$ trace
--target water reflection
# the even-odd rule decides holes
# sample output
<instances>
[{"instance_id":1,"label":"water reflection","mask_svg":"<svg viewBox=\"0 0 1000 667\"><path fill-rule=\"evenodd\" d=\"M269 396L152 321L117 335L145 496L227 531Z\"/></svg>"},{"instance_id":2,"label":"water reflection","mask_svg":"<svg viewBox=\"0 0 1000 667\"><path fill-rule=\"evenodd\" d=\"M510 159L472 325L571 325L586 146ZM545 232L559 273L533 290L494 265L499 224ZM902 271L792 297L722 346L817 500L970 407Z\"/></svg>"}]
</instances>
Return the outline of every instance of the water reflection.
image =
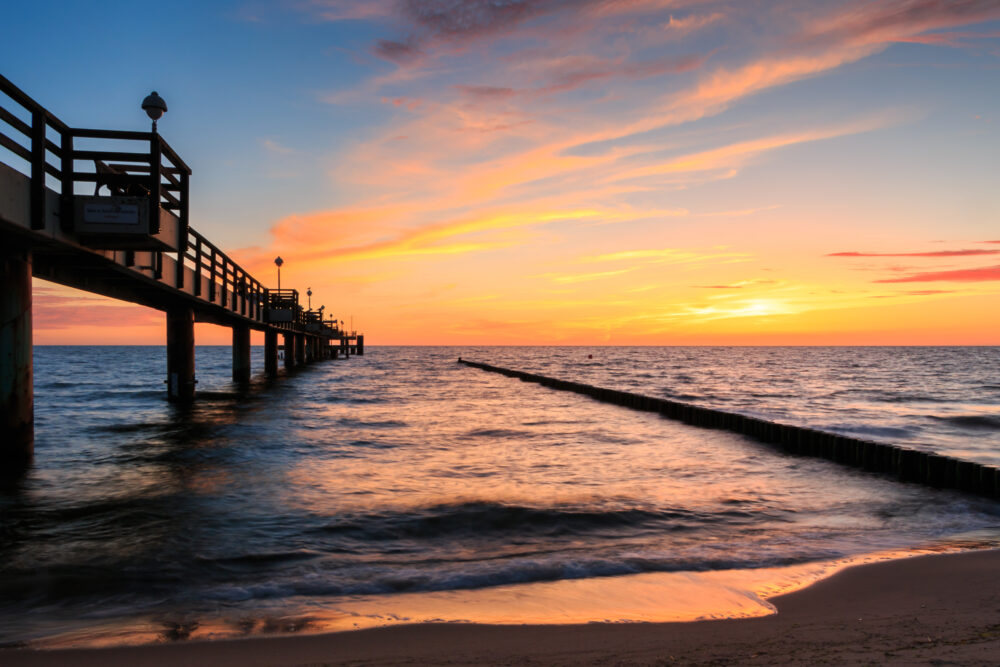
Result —
<instances>
[{"instance_id":1,"label":"water reflection","mask_svg":"<svg viewBox=\"0 0 1000 667\"><path fill-rule=\"evenodd\" d=\"M996 524L997 503L904 485L817 460L790 458L734 434L699 429L460 366L453 359L477 353L450 349L376 348L363 358L314 365L272 384L259 377L245 389L229 383L229 348L198 349L201 399L187 409L170 405L142 379L157 376L160 351L103 348L86 352L44 349L37 354L39 439L36 465L15 489L0 498L0 642L59 636L59 642L134 641L137 636L176 640L287 628L328 629L437 614L444 618L531 617L532 607L514 603L535 595L549 604L551 620L612 612L633 597L632 615L681 613L663 601L666 585L677 599L714 599L700 589L709 578L689 574L801 565L925 543ZM554 376L581 371L566 351L516 351L522 366L548 366ZM767 608L742 593L712 608L725 615ZM622 382L649 382L653 362L613 368ZM687 369L694 382L722 382L729 369L697 370ZM633 577L651 577L645 590L627 588ZM80 386L68 381L74 370L89 381ZM606 359L583 364L596 372Z\"/></svg>"}]
</instances>

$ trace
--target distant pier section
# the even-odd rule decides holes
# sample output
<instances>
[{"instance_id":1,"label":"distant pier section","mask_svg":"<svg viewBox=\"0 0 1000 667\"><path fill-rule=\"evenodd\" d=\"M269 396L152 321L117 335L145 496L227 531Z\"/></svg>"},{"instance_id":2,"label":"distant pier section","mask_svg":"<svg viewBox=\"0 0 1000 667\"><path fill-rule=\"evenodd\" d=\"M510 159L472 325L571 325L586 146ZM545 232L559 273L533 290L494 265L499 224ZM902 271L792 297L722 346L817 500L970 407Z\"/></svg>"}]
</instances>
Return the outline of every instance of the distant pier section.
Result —
<instances>
[{"instance_id":1,"label":"distant pier section","mask_svg":"<svg viewBox=\"0 0 1000 667\"><path fill-rule=\"evenodd\" d=\"M250 382L250 330L264 332L266 374L278 375L280 334L283 339L283 365L289 369L315 361L364 354L364 335L343 329L343 322L301 305L297 289L269 289L190 225L189 192L191 170L156 131L156 120L167 108L155 92L142 103L154 124L150 132L83 129L67 125L0 75L0 220L0 400L4 412L0 431L0 466L29 462L33 452L32 277L164 311L167 345L167 398L185 403L196 398L194 322L205 322L232 328L233 378L236 383Z\"/></svg>"}]
</instances>

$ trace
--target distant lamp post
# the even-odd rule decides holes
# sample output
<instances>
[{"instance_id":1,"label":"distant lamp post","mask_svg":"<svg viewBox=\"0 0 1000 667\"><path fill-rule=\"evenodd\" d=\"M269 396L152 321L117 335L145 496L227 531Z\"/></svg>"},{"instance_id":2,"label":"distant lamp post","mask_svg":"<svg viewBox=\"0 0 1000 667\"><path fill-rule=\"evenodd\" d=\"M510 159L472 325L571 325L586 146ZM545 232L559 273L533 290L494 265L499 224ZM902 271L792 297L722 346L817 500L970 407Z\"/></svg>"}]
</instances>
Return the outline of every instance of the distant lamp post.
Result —
<instances>
[{"instance_id":1,"label":"distant lamp post","mask_svg":"<svg viewBox=\"0 0 1000 667\"><path fill-rule=\"evenodd\" d=\"M157 130L157 120L168 110L165 101L154 90L150 95L146 96L142 102L141 107L152 120L152 130L155 134Z\"/></svg>"},{"instance_id":2,"label":"distant lamp post","mask_svg":"<svg viewBox=\"0 0 1000 667\"><path fill-rule=\"evenodd\" d=\"M308 310L311 311L311 300L312 292L311 287L307 287L308 306Z\"/></svg>"},{"instance_id":3,"label":"distant lamp post","mask_svg":"<svg viewBox=\"0 0 1000 667\"><path fill-rule=\"evenodd\" d=\"M281 288L280 283L280 268L284 262L282 258L279 256L275 258L274 262L277 267L277 272L278 290L279 292Z\"/></svg>"}]
</instances>

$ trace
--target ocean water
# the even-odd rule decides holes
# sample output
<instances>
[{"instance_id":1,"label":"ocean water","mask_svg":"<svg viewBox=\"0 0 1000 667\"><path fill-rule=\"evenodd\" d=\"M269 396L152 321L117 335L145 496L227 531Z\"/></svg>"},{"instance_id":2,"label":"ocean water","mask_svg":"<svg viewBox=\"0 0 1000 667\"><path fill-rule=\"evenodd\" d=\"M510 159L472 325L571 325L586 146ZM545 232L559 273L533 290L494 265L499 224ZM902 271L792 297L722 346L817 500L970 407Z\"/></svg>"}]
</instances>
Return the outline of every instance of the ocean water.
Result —
<instances>
[{"instance_id":1,"label":"ocean water","mask_svg":"<svg viewBox=\"0 0 1000 667\"><path fill-rule=\"evenodd\" d=\"M162 347L40 347L35 350L36 438L35 465L24 478L0 491L0 645L89 645L348 628L411 620L473 620L502 622L692 618L767 612L753 592L797 585L847 558L1000 544L1000 502L897 482L823 461L786 456L743 436L690 426L458 365L457 357L715 407L939 452L995 465L1000 463L1000 348L737 348L369 347L366 356L314 364L269 383L259 376L247 391L231 386L229 347L197 348L198 402L186 409L165 401L165 353ZM733 573L766 583L721 602L705 586L715 580L731 595ZM254 369L263 369L261 349L254 348Z\"/></svg>"}]
</instances>

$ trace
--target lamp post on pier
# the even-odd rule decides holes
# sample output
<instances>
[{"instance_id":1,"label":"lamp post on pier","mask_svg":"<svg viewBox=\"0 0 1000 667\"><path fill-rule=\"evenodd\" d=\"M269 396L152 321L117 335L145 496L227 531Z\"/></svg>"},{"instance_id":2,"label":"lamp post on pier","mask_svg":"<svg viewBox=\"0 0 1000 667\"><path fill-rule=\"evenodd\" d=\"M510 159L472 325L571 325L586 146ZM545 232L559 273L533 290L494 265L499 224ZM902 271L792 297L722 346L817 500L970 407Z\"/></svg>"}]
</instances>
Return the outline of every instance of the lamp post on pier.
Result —
<instances>
[{"instance_id":1,"label":"lamp post on pier","mask_svg":"<svg viewBox=\"0 0 1000 667\"><path fill-rule=\"evenodd\" d=\"M157 131L157 121L167 110L167 106L163 98L159 96L157 92L153 91L150 95L146 96L142 102L141 107L146 113L152 121L152 131L155 135Z\"/></svg>"},{"instance_id":2,"label":"lamp post on pier","mask_svg":"<svg viewBox=\"0 0 1000 667\"><path fill-rule=\"evenodd\" d=\"M311 300L312 292L311 287L307 287L308 306L308 310L311 311Z\"/></svg>"},{"instance_id":3,"label":"lamp post on pier","mask_svg":"<svg viewBox=\"0 0 1000 667\"><path fill-rule=\"evenodd\" d=\"M277 282L278 284L277 288L280 293L280 284L280 269L283 263L283 259L279 256L275 258L274 262L277 267Z\"/></svg>"}]
</instances>

